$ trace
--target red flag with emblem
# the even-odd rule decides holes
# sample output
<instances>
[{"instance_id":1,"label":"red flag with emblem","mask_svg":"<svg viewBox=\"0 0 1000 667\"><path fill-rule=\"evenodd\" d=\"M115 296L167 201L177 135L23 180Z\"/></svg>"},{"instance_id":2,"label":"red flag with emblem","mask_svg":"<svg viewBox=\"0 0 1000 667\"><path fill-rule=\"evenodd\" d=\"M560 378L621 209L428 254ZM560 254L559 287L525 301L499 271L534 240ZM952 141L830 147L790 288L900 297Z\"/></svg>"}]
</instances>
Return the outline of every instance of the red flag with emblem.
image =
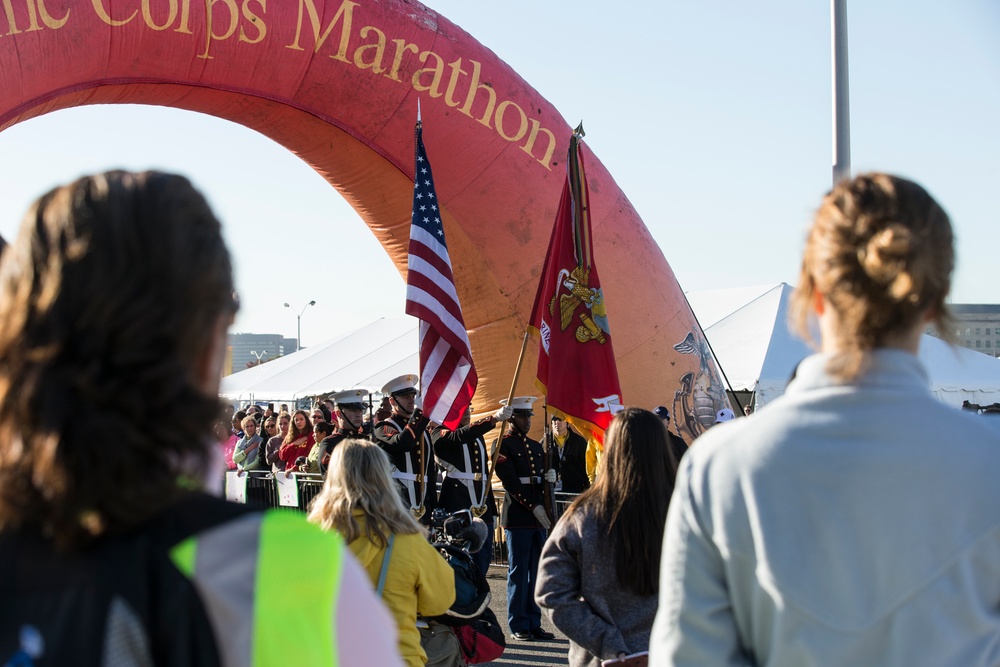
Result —
<instances>
[{"instance_id":1,"label":"red flag with emblem","mask_svg":"<svg viewBox=\"0 0 1000 667\"><path fill-rule=\"evenodd\" d=\"M579 143L583 135L582 125L572 135L567 163L567 175L528 327L539 335L540 343L536 384L545 393L549 411L563 417L585 434L603 442L603 434L615 412L622 408L621 392L603 293L593 254L589 209L589 195Z\"/></svg>"}]
</instances>

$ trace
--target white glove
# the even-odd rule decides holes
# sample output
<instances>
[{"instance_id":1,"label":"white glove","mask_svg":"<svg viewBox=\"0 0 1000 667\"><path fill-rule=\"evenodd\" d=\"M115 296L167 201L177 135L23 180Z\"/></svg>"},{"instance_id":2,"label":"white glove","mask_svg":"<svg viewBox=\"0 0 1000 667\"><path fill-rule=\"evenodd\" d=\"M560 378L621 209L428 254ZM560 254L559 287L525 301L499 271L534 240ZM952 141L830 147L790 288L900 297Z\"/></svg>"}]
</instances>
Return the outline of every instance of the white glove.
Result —
<instances>
[{"instance_id":1,"label":"white glove","mask_svg":"<svg viewBox=\"0 0 1000 667\"><path fill-rule=\"evenodd\" d=\"M501 422L509 420L513 413L513 406L505 405L495 412L493 416L497 422Z\"/></svg>"},{"instance_id":2,"label":"white glove","mask_svg":"<svg viewBox=\"0 0 1000 667\"><path fill-rule=\"evenodd\" d=\"M544 476L544 480L549 483L552 484L556 483L557 475L555 469L550 469L545 472Z\"/></svg>"},{"instance_id":3,"label":"white glove","mask_svg":"<svg viewBox=\"0 0 1000 667\"><path fill-rule=\"evenodd\" d=\"M539 505L533 508L532 512L538 523L542 525L543 528L547 530L551 528L551 522L547 515L543 506Z\"/></svg>"}]
</instances>

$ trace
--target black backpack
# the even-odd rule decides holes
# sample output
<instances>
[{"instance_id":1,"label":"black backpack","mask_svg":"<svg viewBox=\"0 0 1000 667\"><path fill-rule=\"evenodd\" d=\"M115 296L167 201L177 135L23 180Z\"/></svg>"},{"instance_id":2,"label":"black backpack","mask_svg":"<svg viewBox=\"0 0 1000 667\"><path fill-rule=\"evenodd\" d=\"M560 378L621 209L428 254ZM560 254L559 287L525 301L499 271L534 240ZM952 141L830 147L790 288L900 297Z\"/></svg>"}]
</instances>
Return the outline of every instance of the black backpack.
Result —
<instances>
[{"instance_id":1,"label":"black backpack","mask_svg":"<svg viewBox=\"0 0 1000 667\"><path fill-rule=\"evenodd\" d=\"M449 626L459 626L469 623L482 615L488 608L491 601L491 591L485 576L477 567L468 553L455 545L439 542L434 545L454 570L456 597L455 601L446 613L432 619Z\"/></svg>"}]
</instances>

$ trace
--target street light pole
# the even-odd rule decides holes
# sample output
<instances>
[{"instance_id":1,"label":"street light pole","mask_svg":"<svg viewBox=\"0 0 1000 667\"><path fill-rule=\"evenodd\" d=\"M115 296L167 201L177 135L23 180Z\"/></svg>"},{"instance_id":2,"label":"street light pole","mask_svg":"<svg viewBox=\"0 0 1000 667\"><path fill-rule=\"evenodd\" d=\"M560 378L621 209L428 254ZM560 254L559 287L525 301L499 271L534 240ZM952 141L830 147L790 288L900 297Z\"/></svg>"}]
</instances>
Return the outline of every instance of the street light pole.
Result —
<instances>
[{"instance_id":1,"label":"street light pole","mask_svg":"<svg viewBox=\"0 0 1000 667\"><path fill-rule=\"evenodd\" d=\"M851 173L849 81L848 64L848 45L847 0L831 0L833 98L833 185L844 179L849 178Z\"/></svg>"},{"instance_id":2,"label":"street light pole","mask_svg":"<svg viewBox=\"0 0 1000 667\"><path fill-rule=\"evenodd\" d=\"M299 351L301 346L301 318L306 309L310 306L314 306L316 302L313 300L308 302L297 315L297 328L296 351ZM284 303L284 307L288 308L292 308L288 302Z\"/></svg>"},{"instance_id":3,"label":"street light pole","mask_svg":"<svg viewBox=\"0 0 1000 667\"><path fill-rule=\"evenodd\" d=\"M262 351L259 355L255 350L251 350L251 354L255 356L257 360L257 366L261 365L261 360L263 356L267 355L267 351L266 350Z\"/></svg>"}]
</instances>

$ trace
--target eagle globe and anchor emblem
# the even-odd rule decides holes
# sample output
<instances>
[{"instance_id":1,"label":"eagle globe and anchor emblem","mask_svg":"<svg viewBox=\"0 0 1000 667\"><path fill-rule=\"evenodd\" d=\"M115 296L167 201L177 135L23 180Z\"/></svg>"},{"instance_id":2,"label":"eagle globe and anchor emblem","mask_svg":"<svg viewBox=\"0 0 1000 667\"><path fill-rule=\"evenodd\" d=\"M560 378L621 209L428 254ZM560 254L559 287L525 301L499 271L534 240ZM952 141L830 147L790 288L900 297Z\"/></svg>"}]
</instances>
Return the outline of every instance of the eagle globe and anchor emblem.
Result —
<instances>
[{"instance_id":1,"label":"eagle globe and anchor emblem","mask_svg":"<svg viewBox=\"0 0 1000 667\"><path fill-rule=\"evenodd\" d=\"M603 292L600 287L593 288L589 286L590 270L580 264L572 270L563 269L558 273L556 291L548 305L549 316L556 317L557 305L560 331L566 331L576 317L580 323L573 334L577 342L583 344L593 341L603 345L609 340L610 333ZM595 412L608 412L613 415L624 408L618 393L598 398L590 398L596 405ZM540 323L540 336L546 355L549 351L551 332L547 321L544 317ZM584 310L578 313L582 305Z\"/></svg>"},{"instance_id":2,"label":"eagle globe and anchor emblem","mask_svg":"<svg viewBox=\"0 0 1000 667\"><path fill-rule=\"evenodd\" d=\"M575 332L577 342L586 343L593 340L603 345L610 334L603 292L600 288L589 288L590 270L579 265L571 271L563 268L558 274L556 291L549 303L548 309L551 316L555 317L558 303L560 330L564 331L568 328L581 305L585 307L584 312L580 312L578 316L580 323ZM547 323L543 321L542 339L547 351L549 334ZM560 288L565 288L566 293L560 293Z\"/></svg>"}]
</instances>

